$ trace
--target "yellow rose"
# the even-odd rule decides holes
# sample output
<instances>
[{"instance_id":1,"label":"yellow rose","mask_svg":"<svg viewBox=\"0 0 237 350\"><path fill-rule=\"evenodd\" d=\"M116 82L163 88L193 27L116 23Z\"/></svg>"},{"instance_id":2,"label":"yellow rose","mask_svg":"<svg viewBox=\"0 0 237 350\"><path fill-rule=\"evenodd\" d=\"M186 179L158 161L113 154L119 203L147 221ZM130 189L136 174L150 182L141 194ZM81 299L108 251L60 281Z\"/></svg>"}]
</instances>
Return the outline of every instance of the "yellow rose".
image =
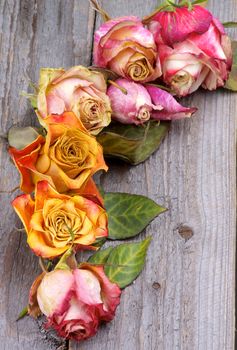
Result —
<instances>
[{"instance_id":1,"label":"yellow rose","mask_svg":"<svg viewBox=\"0 0 237 350\"><path fill-rule=\"evenodd\" d=\"M99 205L83 196L78 195L72 196L61 194L51 187L47 181L39 181L36 186L34 199L28 194L19 195L12 203L14 208L24 225L27 235L27 242L36 255L46 258L53 258L62 254L74 244L76 247L85 246L87 247L93 244L97 238L105 237L108 233L107 226L108 223L106 211Z\"/></svg>"}]
</instances>

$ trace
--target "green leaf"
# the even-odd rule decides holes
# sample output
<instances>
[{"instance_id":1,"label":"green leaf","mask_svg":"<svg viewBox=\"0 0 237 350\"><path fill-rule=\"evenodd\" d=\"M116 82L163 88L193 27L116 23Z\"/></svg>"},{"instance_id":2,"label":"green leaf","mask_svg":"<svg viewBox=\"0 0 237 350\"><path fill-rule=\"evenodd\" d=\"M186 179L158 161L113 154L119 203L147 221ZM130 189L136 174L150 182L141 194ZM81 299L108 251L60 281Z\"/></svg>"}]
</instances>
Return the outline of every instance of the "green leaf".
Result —
<instances>
[{"instance_id":1,"label":"green leaf","mask_svg":"<svg viewBox=\"0 0 237 350\"><path fill-rule=\"evenodd\" d=\"M154 151L158 149L161 143L168 132L170 127L170 122L163 122L151 121L146 124L138 126L134 125L125 125L120 123L112 122L108 127L103 129L101 133L97 137L98 142L103 146L103 150L105 157L119 158L131 164L136 165L146 160Z\"/></svg>"},{"instance_id":2,"label":"green leaf","mask_svg":"<svg viewBox=\"0 0 237 350\"><path fill-rule=\"evenodd\" d=\"M151 240L151 236L141 242L136 243L132 243L122 244L114 248L111 252L109 256L105 265L105 272L109 279L113 282L117 284L120 288L124 288L130 284L135 280L142 270L144 265L147 251L149 245Z\"/></svg>"},{"instance_id":3,"label":"green leaf","mask_svg":"<svg viewBox=\"0 0 237 350\"><path fill-rule=\"evenodd\" d=\"M225 88L233 91L237 91L237 41L232 41L233 59L233 61L231 71L228 79L225 85Z\"/></svg>"},{"instance_id":4,"label":"green leaf","mask_svg":"<svg viewBox=\"0 0 237 350\"><path fill-rule=\"evenodd\" d=\"M108 258L110 254L113 249L113 247L109 247L106 249L100 250L91 256L88 260L89 263L98 264L104 264L106 263Z\"/></svg>"},{"instance_id":5,"label":"green leaf","mask_svg":"<svg viewBox=\"0 0 237 350\"><path fill-rule=\"evenodd\" d=\"M17 321L23 318L28 315L28 307L25 307L25 309L24 307L18 316L16 320Z\"/></svg>"},{"instance_id":6,"label":"green leaf","mask_svg":"<svg viewBox=\"0 0 237 350\"><path fill-rule=\"evenodd\" d=\"M108 238L113 240L120 239L124 239L133 237L142 232L145 227L157 216L166 210L166 208L161 207L152 200L144 196L124 193L106 193L104 198L105 202L105 208L106 208L109 220L108 226L109 234Z\"/></svg>"},{"instance_id":7,"label":"green leaf","mask_svg":"<svg viewBox=\"0 0 237 350\"><path fill-rule=\"evenodd\" d=\"M237 27L237 22L231 21L227 22L224 22L222 23L225 28L232 28Z\"/></svg>"},{"instance_id":8,"label":"green leaf","mask_svg":"<svg viewBox=\"0 0 237 350\"><path fill-rule=\"evenodd\" d=\"M8 134L8 142L10 146L15 148L19 150L23 149L28 145L32 143L39 135L35 128L31 127L14 127L14 126L9 129Z\"/></svg>"}]
</instances>

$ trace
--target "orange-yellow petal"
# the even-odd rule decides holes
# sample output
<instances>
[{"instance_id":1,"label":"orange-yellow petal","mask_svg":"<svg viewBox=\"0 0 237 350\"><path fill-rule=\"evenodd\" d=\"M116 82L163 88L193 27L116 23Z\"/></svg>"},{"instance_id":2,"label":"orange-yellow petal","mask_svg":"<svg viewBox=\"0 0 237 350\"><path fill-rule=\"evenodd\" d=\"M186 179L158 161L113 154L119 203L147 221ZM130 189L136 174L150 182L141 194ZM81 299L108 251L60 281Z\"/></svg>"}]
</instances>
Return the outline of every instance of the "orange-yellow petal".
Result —
<instances>
[{"instance_id":1,"label":"orange-yellow petal","mask_svg":"<svg viewBox=\"0 0 237 350\"><path fill-rule=\"evenodd\" d=\"M48 258L49 259L54 258L63 254L69 247L69 246L62 247L60 248L56 248L49 245L49 242L46 242L43 232L36 231L32 229L29 233L27 241L30 247L34 252L35 254L44 258Z\"/></svg>"},{"instance_id":2,"label":"orange-yellow petal","mask_svg":"<svg viewBox=\"0 0 237 350\"><path fill-rule=\"evenodd\" d=\"M22 222L25 228L27 234L29 233L30 229L30 224L31 218L34 212L34 202L29 194L24 194L22 195L17 197L13 200L12 205Z\"/></svg>"}]
</instances>

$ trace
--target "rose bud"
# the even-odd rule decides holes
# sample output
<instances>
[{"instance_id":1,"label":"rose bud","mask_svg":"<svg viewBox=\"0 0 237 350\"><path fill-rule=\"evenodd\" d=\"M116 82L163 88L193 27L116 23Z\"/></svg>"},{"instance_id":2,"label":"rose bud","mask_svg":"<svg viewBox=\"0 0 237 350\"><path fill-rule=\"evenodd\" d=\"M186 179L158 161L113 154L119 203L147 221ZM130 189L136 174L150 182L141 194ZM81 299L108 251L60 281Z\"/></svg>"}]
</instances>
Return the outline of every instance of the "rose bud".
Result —
<instances>
[{"instance_id":1,"label":"rose bud","mask_svg":"<svg viewBox=\"0 0 237 350\"><path fill-rule=\"evenodd\" d=\"M120 301L121 289L115 284L110 282L105 274L102 266L94 266L84 263L79 268L72 271L68 270L55 270L44 275L41 281L33 284L30 292L29 309L29 314L35 317L38 313L31 313L31 309L35 310L39 309L47 318L46 327L51 327L55 329L59 336L68 339L73 339L78 341L86 339L95 335L99 324L103 321L111 321L114 317L116 309Z\"/></svg>"},{"instance_id":2,"label":"rose bud","mask_svg":"<svg viewBox=\"0 0 237 350\"><path fill-rule=\"evenodd\" d=\"M70 248L73 243L76 247L87 247L94 243L97 238L107 237L108 233L108 222L107 215L104 209L93 201L78 195L71 196L59 193L49 185L47 181L41 181L36 184L34 200L29 194L21 195L14 199L12 204L16 212L24 225L26 231L28 244L35 254L44 258L53 258L62 254Z\"/></svg>"},{"instance_id":3,"label":"rose bud","mask_svg":"<svg viewBox=\"0 0 237 350\"><path fill-rule=\"evenodd\" d=\"M9 147L9 152L13 159L21 175L21 182L20 187L23 192L30 193L34 190L34 186L38 181L43 180L47 181L60 192L64 192L76 189L83 190L91 176L100 169L108 170L104 161L102 148L93 136L89 134L80 121L72 112L66 112L61 115L50 115L44 120L47 125L48 132L45 138L40 135L30 144L19 150L13 147Z\"/></svg>"},{"instance_id":4,"label":"rose bud","mask_svg":"<svg viewBox=\"0 0 237 350\"><path fill-rule=\"evenodd\" d=\"M109 88L107 93L111 101L112 109L112 118L124 124L135 124L137 125L142 124L150 119L161 120L165 120L180 119L185 117L189 117L198 109L194 108L189 108L181 106L174 98L174 97L167 92L154 86L146 86L123 79L118 79L116 83L119 87L112 85ZM121 87L127 91L126 95L118 88Z\"/></svg>"},{"instance_id":5,"label":"rose bud","mask_svg":"<svg viewBox=\"0 0 237 350\"><path fill-rule=\"evenodd\" d=\"M157 12L153 17L149 19L149 28L153 34L158 45L164 82L171 87L174 92L181 97L196 91L201 86L206 89L213 90L224 85L230 71L232 63L232 57L231 42L229 38L226 34L223 26L208 10L200 6L193 6L191 12L187 7L177 8L171 12L165 11Z\"/></svg>"},{"instance_id":6,"label":"rose bud","mask_svg":"<svg viewBox=\"0 0 237 350\"><path fill-rule=\"evenodd\" d=\"M106 22L95 32L94 43L94 62L97 66L111 69L119 75L128 79L140 82L144 82L153 81L161 75L160 63L155 42L152 33L144 27L140 19L133 16L127 16L113 19Z\"/></svg>"},{"instance_id":7,"label":"rose bud","mask_svg":"<svg viewBox=\"0 0 237 350\"><path fill-rule=\"evenodd\" d=\"M39 90L37 100L38 115L41 122L45 127L43 120L40 118L45 118L50 114L56 114L60 115L67 111L73 111L76 116L80 119L86 129L92 134L98 134L105 126L109 125L111 118L111 111L110 102L106 94L106 90L107 88L105 80L101 73L89 70L82 66L76 66L67 70L61 69L42 68L40 71L39 86Z\"/></svg>"}]
</instances>

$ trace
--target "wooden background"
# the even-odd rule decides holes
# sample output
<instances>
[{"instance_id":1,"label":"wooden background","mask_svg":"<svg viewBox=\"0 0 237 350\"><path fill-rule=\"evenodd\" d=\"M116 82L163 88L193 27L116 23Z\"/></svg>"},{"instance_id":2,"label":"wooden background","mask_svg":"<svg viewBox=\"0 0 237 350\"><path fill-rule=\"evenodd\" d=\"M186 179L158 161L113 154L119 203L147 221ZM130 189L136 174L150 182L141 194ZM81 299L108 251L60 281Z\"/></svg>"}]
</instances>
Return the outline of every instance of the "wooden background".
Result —
<instances>
[{"instance_id":1,"label":"wooden background","mask_svg":"<svg viewBox=\"0 0 237 350\"><path fill-rule=\"evenodd\" d=\"M213 93L198 92L184 101L189 105L198 106L199 112L190 120L174 122L171 131L159 150L147 162L135 167L113 163L108 174L101 176L100 181L106 190L131 192L147 195L166 207L170 210L155 220L141 236L153 233L153 242L150 248L146 266L142 274L133 285L125 289L115 320L101 329L96 337L80 344L62 343L54 335L45 333L41 323L28 318L15 322L16 317L27 302L28 289L40 270L36 258L27 247L25 233L16 230L22 226L9 204L18 192L10 193L18 184L17 172L7 155L5 143L1 143L1 180L0 189L1 193L0 296L0 350L42 350L57 349L86 350L229 350L234 348L235 236L235 185L236 181L235 142L237 95L230 92L220 90ZM35 117L25 98L18 95L21 90L27 91L29 79L37 81L39 68L43 66L66 67L77 64L90 65L93 31L100 23L100 19L89 6L88 0L0 0L0 99L1 132L5 133L12 124L27 125L35 122ZM103 6L111 16L134 14L142 16L147 14L157 6L157 0L103 0ZM237 20L237 0L211 0L208 7L223 21ZM237 32L230 30L232 37L237 38Z\"/></svg>"}]
</instances>

